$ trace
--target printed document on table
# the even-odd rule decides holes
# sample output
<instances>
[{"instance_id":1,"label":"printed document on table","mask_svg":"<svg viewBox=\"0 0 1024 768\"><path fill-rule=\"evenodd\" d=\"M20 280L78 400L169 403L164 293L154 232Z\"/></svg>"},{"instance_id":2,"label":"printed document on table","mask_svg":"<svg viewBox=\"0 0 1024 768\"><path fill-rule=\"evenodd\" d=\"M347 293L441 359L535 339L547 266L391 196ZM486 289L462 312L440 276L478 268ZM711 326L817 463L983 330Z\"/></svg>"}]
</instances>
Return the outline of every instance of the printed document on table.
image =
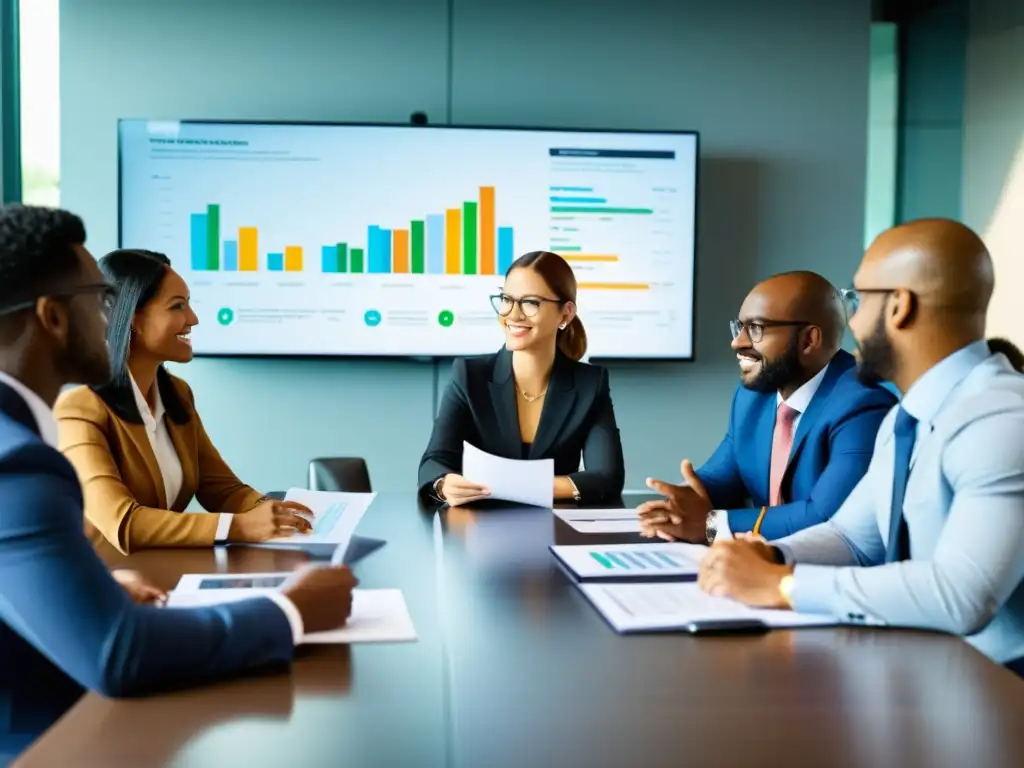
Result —
<instances>
[{"instance_id":1,"label":"printed document on table","mask_svg":"<svg viewBox=\"0 0 1024 768\"><path fill-rule=\"evenodd\" d=\"M673 582L669 583L656 583L580 584L579 588L610 624L620 633L685 629L690 623L730 620L760 620L770 627L784 628L832 626L838 623L832 616L798 613L791 611L751 608L730 599L708 595L695 582Z\"/></svg>"},{"instance_id":2,"label":"printed document on table","mask_svg":"<svg viewBox=\"0 0 1024 768\"><path fill-rule=\"evenodd\" d=\"M400 642L417 640L417 635L402 592L396 589L354 589L352 612L345 626L336 630L307 634L302 642L312 644L339 644L369 642ZM216 605L250 599L278 589L292 573L241 574L184 574L176 587L169 595L166 608L189 608Z\"/></svg>"},{"instance_id":3,"label":"printed document on table","mask_svg":"<svg viewBox=\"0 0 1024 768\"><path fill-rule=\"evenodd\" d=\"M554 463L552 459L532 460L507 459L491 455L464 441L463 466L462 475L468 480L490 489L490 499L500 500L549 508L553 506Z\"/></svg>"},{"instance_id":4,"label":"printed document on table","mask_svg":"<svg viewBox=\"0 0 1024 768\"><path fill-rule=\"evenodd\" d=\"M591 534L610 533L640 533L639 517L635 509L587 509L553 509L555 515L563 520L571 527L578 532Z\"/></svg>"},{"instance_id":5,"label":"printed document on table","mask_svg":"<svg viewBox=\"0 0 1024 768\"><path fill-rule=\"evenodd\" d=\"M374 499L376 493L349 493L317 491L293 488L287 491L285 500L298 502L310 508L314 515L312 520L313 528L311 533L292 533L271 539L257 546L272 547L286 545L332 544L347 547L358 524Z\"/></svg>"},{"instance_id":6,"label":"printed document on table","mask_svg":"<svg viewBox=\"0 0 1024 768\"><path fill-rule=\"evenodd\" d=\"M704 545L680 543L643 543L639 544L616 544L600 546L578 545L551 545L551 551L579 580L598 579L604 580L619 579L661 579L667 577L696 577L700 562L707 549Z\"/></svg>"}]
</instances>

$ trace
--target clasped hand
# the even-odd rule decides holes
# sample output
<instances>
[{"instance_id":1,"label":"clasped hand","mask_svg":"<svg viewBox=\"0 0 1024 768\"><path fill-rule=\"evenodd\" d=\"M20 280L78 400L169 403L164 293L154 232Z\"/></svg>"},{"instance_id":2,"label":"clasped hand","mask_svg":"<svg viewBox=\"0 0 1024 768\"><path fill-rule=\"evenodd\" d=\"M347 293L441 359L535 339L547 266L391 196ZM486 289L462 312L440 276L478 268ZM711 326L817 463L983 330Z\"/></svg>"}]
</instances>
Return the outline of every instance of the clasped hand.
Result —
<instances>
[{"instance_id":1,"label":"clasped hand","mask_svg":"<svg viewBox=\"0 0 1024 768\"><path fill-rule=\"evenodd\" d=\"M646 502L638 507L642 536L649 538L659 538L670 541L706 542L707 519L713 508L708 494L689 460L683 460L681 464L682 484L672 484L652 478L647 479L647 486L663 495L665 499Z\"/></svg>"}]
</instances>

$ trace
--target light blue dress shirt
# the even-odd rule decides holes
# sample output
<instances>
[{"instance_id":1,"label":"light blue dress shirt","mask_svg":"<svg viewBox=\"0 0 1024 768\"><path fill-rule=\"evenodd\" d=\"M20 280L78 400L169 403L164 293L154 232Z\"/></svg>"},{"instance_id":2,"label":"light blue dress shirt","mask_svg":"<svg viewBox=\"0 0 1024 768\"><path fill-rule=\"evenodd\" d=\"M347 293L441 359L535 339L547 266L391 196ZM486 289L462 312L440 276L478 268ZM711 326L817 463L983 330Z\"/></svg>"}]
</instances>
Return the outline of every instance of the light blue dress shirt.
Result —
<instances>
[{"instance_id":1,"label":"light blue dress shirt","mask_svg":"<svg viewBox=\"0 0 1024 768\"><path fill-rule=\"evenodd\" d=\"M960 349L932 368L906 393L901 406L919 421L903 510L910 533L911 560L885 564L894 469L893 408L881 425L867 473L831 520L775 542L789 563L795 563L792 603L799 612L831 613L842 621L938 630L962 635L978 649L1001 664L1024 655L1024 377L1012 369L1004 355L991 355L984 340Z\"/></svg>"}]
</instances>

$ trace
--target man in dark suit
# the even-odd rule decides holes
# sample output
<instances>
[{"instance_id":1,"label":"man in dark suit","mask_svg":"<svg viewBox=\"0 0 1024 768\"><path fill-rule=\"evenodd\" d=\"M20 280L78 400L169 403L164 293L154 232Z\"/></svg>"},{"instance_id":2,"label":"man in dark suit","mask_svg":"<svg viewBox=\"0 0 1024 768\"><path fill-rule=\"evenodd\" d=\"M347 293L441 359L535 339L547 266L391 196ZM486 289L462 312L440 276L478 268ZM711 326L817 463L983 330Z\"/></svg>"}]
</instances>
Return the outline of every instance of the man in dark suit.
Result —
<instances>
[{"instance_id":1,"label":"man in dark suit","mask_svg":"<svg viewBox=\"0 0 1024 768\"><path fill-rule=\"evenodd\" d=\"M81 220L66 211L18 206L0 207L0 764L5 764L62 714L87 689L119 697L226 676L254 666L289 662L304 633L342 626L349 614L354 580L346 568L316 568L296 574L279 594L212 608L182 610L135 604L106 568L84 536L82 496L74 470L56 449L56 426L51 408L61 387L69 382L100 383L111 375L105 336L109 288L84 245L85 231ZM153 592L135 583L135 593L144 597Z\"/></svg>"},{"instance_id":2,"label":"man in dark suit","mask_svg":"<svg viewBox=\"0 0 1024 768\"><path fill-rule=\"evenodd\" d=\"M738 320L732 321L733 346L739 362L741 382L734 395L728 432L711 458L696 473L688 461L682 462L683 485L675 485L652 479L647 484L667 498L643 504L639 510L644 535L706 543L732 534L754 532L768 539L783 537L831 518L867 470L880 424L897 399L886 389L863 384L857 380L854 357L840 348L847 323L841 294L826 280L814 272L792 272L775 276L756 286L743 303Z\"/></svg>"}]
</instances>

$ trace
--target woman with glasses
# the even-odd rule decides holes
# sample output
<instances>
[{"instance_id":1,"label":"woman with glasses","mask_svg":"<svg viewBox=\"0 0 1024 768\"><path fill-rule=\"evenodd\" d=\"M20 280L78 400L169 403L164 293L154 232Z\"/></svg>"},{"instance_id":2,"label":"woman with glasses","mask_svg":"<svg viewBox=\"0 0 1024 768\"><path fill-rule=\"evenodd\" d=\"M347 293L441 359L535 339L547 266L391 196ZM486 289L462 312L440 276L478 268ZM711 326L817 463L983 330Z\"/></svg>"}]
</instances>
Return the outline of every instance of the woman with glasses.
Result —
<instances>
[{"instance_id":1,"label":"woman with glasses","mask_svg":"<svg viewBox=\"0 0 1024 768\"><path fill-rule=\"evenodd\" d=\"M455 507L489 498L488 489L462 473L463 441L494 455L515 459L554 459L554 499L592 503L618 498L625 482L623 456L605 369L580 362L586 351L586 335L576 307L577 284L571 266L556 253L537 251L520 256L507 271L503 288L491 300L505 337L504 348L486 357L456 360L430 440L419 467L419 492Z\"/></svg>"},{"instance_id":2,"label":"woman with glasses","mask_svg":"<svg viewBox=\"0 0 1024 768\"><path fill-rule=\"evenodd\" d=\"M267 499L237 478L212 444L195 409L194 396L186 383L165 370L164 363L187 363L192 359L191 330L199 322L189 303L189 289L164 254L138 250L117 250L101 258L99 267L116 292L109 308L108 343L114 377L105 386L76 388L62 395L56 406L61 449L74 466L83 485L88 532L96 544L100 536L123 553L150 547L204 547L222 541L257 543L279 535L310 530L309 510L301 505ZM195 496L209 514L182 514Z\"/></svg>"}]
</instances>

